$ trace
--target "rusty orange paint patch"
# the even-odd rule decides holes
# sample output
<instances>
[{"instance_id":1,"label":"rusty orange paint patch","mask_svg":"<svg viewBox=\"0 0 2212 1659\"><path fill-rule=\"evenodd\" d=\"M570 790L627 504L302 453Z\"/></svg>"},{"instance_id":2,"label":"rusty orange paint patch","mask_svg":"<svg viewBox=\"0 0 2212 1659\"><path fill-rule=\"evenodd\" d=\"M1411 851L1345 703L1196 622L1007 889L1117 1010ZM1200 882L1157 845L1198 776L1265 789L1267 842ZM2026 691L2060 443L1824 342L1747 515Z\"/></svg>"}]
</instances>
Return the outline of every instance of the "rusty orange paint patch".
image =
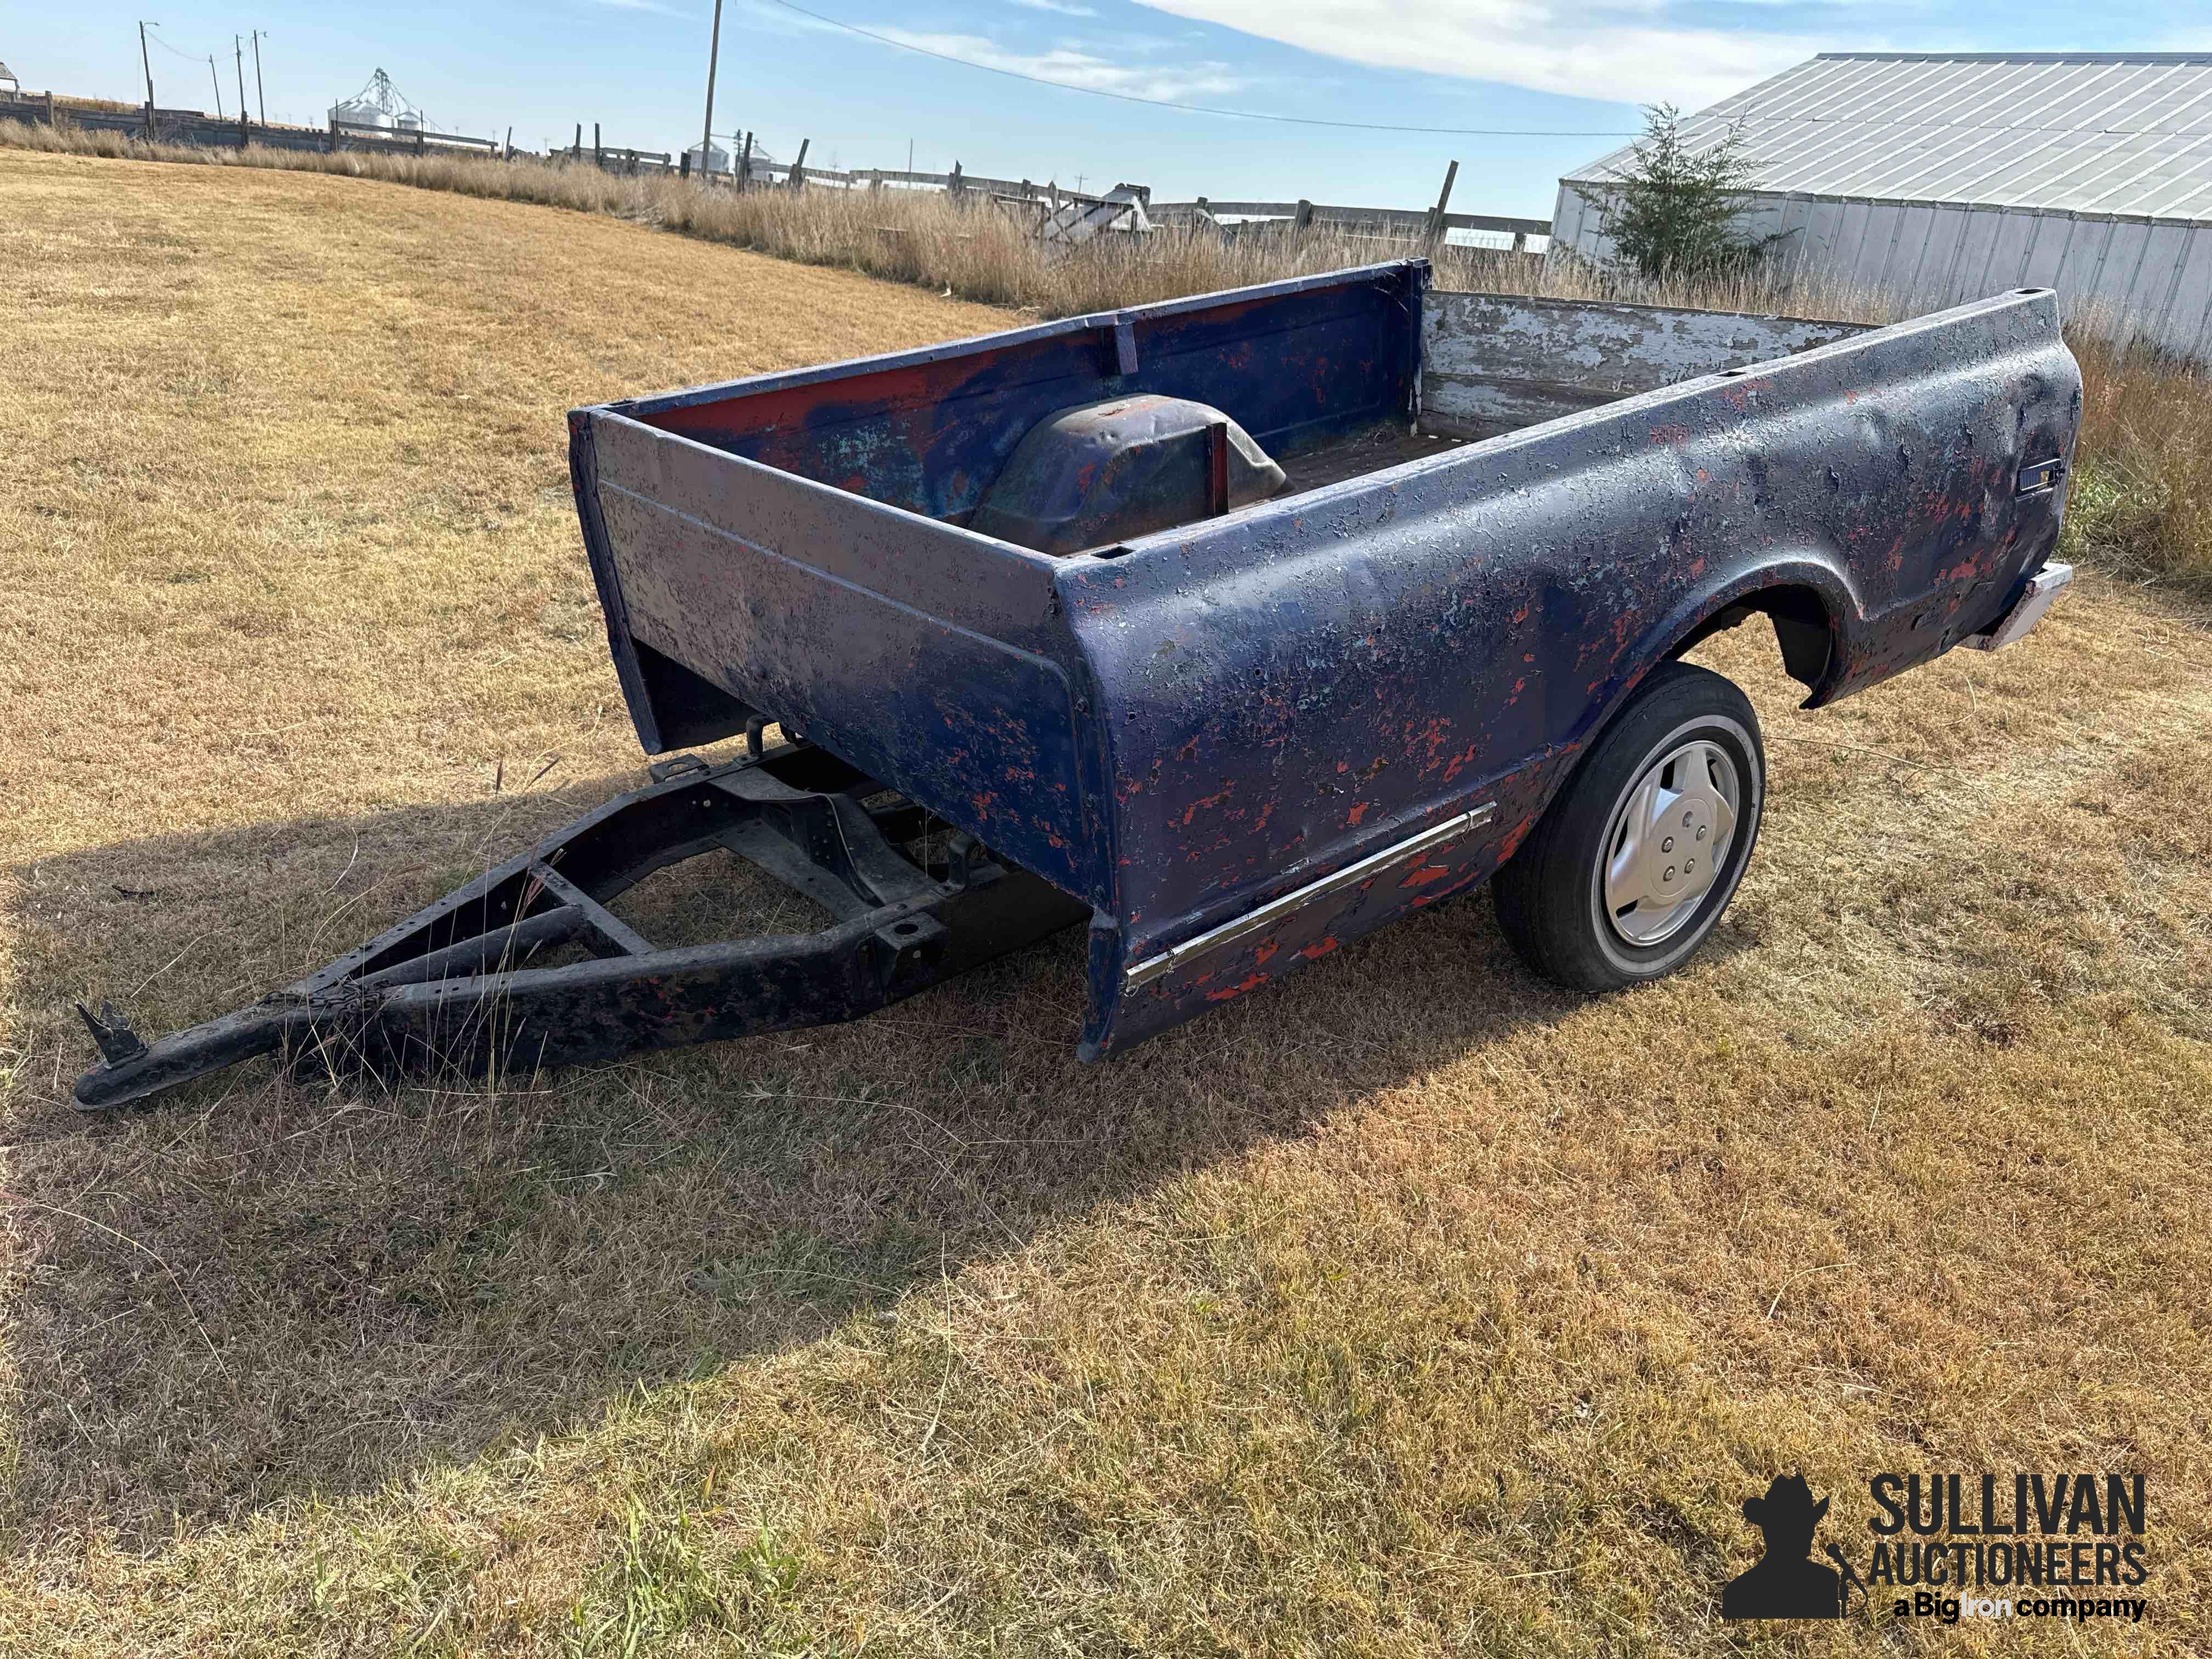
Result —
<instances>
[{"instance_id":1,"label":"rusty orange paint patch","mask_svg":"<svg viewBox=\"0 0 2212 1659\"><path fill-rule=\"evenodd\" d=\"M1209 1002L1225 1001L1267 983L1267 975L1256 972L1234 985L1206 992L1205 998Z\"/></svg>"}]
</instances>

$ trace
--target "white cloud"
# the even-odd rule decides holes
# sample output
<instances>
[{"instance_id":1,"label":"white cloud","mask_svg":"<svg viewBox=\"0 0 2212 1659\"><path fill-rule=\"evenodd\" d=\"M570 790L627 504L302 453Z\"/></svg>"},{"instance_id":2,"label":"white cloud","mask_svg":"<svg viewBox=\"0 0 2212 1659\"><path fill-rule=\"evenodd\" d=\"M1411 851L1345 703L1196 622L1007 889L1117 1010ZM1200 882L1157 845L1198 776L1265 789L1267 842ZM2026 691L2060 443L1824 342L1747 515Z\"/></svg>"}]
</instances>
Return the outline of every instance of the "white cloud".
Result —
<instances>
[{"instance_id":1,"label":"white cloud","mask_svg":"<svg viewBox=\"0 0 2212 1659\"><path fill-rule=\"evenodd\" d=\"M1098 15L1093 8L1068 0L1012 0L1014 4L1030 9L1076 17L1094 17Z\"/></svg>"},{"instance_id":2,"label":"white cloud","mask_svg":"<svg viewBox=\"0 0 2212 1659\"><path fill-rule=\"evenodd\" d=\"M1193 62L1170 65L1145 65L1120 62L1065 45L1042 52L1019 52L1005 48L988 38L962 34L924 33L876 23L872 31L887 40L979 64L1079 88L1170 101L1217 98L1240 91L1252 83L1231 64L1219 62Z\"/></svg>"},{"instance_id":3,"label":"white cloud","mask_svg":"<svg viewBox=\"0 0 2212 1659\"><path fill-rule=\"evenodd\" d=\"M1813 55L1828 43L1796 36L1668 25L1668 0L1620 0L1607 11L1562 9L1544 0L1139 0L1155 9L1369 65L1508 83L1549 93L1627 102L1670 100L1693 109L1716 101Z\"/></svg>"}]
</instances>

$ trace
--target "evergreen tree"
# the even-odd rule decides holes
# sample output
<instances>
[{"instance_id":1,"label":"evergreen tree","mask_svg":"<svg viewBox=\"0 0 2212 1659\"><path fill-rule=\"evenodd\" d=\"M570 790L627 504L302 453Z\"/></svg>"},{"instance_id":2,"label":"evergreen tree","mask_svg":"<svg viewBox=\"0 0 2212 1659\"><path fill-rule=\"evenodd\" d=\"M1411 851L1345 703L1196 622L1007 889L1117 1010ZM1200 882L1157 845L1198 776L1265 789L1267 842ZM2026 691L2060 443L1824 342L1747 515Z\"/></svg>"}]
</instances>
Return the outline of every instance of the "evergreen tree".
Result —
<instances>
[{"instance_id":1,"label":"evergreen tree","mask_svg":"<svg viewBox=\"0 0 2212 1659\"><path fill-rule=\"evenodd\" d=\"M1747 154L1748 137L1741 124L1730 127L1718 143L1694 152L1682 131L1683 118L1676 106L1662 103L1644 108L1645 132L1619 179L1601 186L1575 186L1580 196L1606 214L1605 228L1613 245L1616 263L1646 278L1697 276L1752 260L1762 253L1772 239L1748 236L1737 225L1757 167Z\"/></svg>"}]
</instances>

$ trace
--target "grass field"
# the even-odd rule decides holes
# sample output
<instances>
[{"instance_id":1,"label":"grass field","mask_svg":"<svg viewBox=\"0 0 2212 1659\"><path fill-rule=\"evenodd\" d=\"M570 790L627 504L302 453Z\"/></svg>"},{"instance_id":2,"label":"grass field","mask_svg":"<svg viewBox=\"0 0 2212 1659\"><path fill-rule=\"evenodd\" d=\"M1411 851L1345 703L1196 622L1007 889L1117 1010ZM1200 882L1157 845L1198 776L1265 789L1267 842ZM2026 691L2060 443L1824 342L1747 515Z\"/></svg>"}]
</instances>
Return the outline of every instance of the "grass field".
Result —
<instances>
[{"instance_id":1,"label":"grass field","mask_svg":"<svg viewBox=\"0 0 2212 1659\"><path fill-rule=\"evenodd\" d=\"M160 1030L231 1007L368 936L528 836L640 778L568 505L562 411L572 404L1003 326L1008 313L579 214L335 177L4 152L0 472L0 1650L21 1655L641 1653L2203 1652L2212 1593L2212 634L2178 602L2095 578L2015 651L1960 654L1817 716L1748 629L1700 653L1746 684L1767 728L1773 791L1760 851L1730 918L1690 972L1629 996L1582 1001L1519 971L1479 895L1420 917L1106 1067L1073 1062L1080 940L1000 963L868 1022L472 1090L363 1095L280 1089L257 1066L146 1114L85 1122L65 1098L88 1053L68 1000L104 994ZM1874 1472L2140 1469L2150 1493L2148 1620L2133 1629L1723 1626L1717 1587L1754 1557L1741 1499L1801 1468L1851 1544Z\"/></svg>"}]
</instances>

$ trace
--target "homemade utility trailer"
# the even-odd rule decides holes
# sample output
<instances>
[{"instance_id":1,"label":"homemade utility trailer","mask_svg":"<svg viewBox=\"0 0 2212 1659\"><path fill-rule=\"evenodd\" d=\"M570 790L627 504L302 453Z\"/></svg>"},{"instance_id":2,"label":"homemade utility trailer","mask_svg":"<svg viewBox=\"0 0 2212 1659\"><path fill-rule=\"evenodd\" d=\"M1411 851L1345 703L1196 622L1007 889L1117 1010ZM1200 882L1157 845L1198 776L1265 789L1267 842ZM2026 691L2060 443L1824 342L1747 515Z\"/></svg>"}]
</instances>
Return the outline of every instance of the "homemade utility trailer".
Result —
<instances>
[{"instance_id":1,"label":"homemade utility trailer","mask_svg":"<svg viewBox=\"0 0 2212 1659\"><path fill-rule=\"evenodd\" d=\"M261 1052L342 1073L532 1066L853 1018L1079 921L1090 929L1084 1056L1110 1054L1494 874L1499 919L1524 958L1566 984L1603 990L1670 971L1704 939L1735 890L1758 832L1765 778L1756 720L1733 685L1675 659L1715 630L1764 613L1812 708L1964 645L2007 644L2033 626L2071 574L2052 564L2081 396L2051 292L2024 289L1889 327L1429 290L1426 264L1409 260L1070 320L905 353L579 410L569 416L574 492L617 673L643 748L657 754L744 737L738 758L660 762L651 786L607 805L337 963L249 1008L146 1046L111 1012L85 1017L106 1058L76 1088L88 1108L128 1101ZM716 852L744 858L827 908L832 925L811 935L659 949L609 907L646 873Z\"/></svg>"}]
</instances>

